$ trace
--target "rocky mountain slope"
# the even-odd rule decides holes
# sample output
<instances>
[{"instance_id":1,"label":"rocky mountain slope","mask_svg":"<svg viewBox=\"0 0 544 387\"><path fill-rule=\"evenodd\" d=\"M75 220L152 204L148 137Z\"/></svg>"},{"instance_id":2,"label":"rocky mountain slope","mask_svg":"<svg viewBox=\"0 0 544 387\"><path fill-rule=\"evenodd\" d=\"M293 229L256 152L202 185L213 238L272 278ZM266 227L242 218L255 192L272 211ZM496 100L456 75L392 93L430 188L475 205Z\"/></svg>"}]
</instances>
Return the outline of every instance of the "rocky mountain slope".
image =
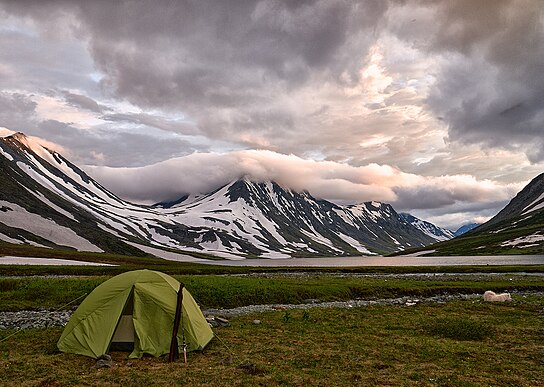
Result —
<instances>
[{"instance_id":1,"label":"rocky mountain slope","mask_svg":"<svg viewBox=\"0 0 544 387\"><path fill-rule=\"evenodd\" d=\"M372 202L349 206L339 206L330 202L314 198L307 192L298 193L272 182L255 182L245 179L235 181L209 194L187 196L170 203L161 203L154 206L141 206L123 200L111 193L58 153L46 148L21 133L0 139L0 240L5 242L90 251L105 251L142 256L141 245L187 252L201 252L232 259L240 259L246 257L331 256L381 254L430 244L436 240L409 223L388 204Z\"/></svg>"},{"instance_id":2,"label":"rocky mountain slope","mask_svg":"<svg viewBox=\"0 0 544 387\"><path fill-rule=\"evenodd\" d=\"M438 241L443 241L451 239L455 237L455 233L450 230L439 227L429 222L420 219L410 214L406 213L400 213L400 216L407 222L420 230L430 237Z\"/></svg>"}]
</instances>

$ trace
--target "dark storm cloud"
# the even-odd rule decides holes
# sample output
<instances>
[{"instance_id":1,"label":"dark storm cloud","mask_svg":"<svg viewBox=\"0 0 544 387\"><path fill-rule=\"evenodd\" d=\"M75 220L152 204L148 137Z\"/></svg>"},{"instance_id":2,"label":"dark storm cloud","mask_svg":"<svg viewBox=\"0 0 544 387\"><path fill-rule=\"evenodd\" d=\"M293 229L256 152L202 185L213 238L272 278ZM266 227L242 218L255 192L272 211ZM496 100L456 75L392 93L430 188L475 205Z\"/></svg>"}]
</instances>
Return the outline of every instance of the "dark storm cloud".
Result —
<instances>
[{"instance_id":1,"label":"dark storm cloud","mask_svg":"<svg viewBox=\"0 0 544 387\"><path fill-rule=\"evenodd\" d=\"M248 139L268 136L273 127L280 127L291 133L299 112L287 102L277 99L303 87L330 82L349 85L357 82L370 45L375 41L375 29L389 5L384 1L262 1L188 1L170 2L140 1L92 2L7 2L7 11L20 16L30 16L48 30L56 23L68 24L70 29L87 40L94 63L104 76L101 82L104 91L144 108L186 112L206 135L239 143L262 146L260 140L254 144ZM307 129L298 127L297 142L302 143ZM276 142L285 136L276 136Z\"/></svg>"},{"instance_id":2,"label":"dark storm cloud","mask_svg":"<svg viewBox=\"0 0 544 387\"><path fill-rule=\"evenodd\" d=\"M421 12L422 19L416 16L410 21L406 20L395 28L399 37L416 42L419 48L432 54L443 55L445 63L437 74L437 80L428 98L428 103L433 112L448 124L450 139L466 143L479 143L489 147L496 147L524 151L531 162L544 161L544 76L544 13L541 0L508 1L504 0L459 0L438 2L430 1L408 1L409 6L423 5L427 12ZM430 19L440 22L429 23Z\"/></svg>"},{"instance_id":3,"label":"dark storm cloud","mask_svg":"<svg viewBox=\"0 0 544 387\"><path fill-rule=\"evenodd\" d=\"M0 1L0 60L0 88L22 90L27 89L36 92L49 89L58 88L91 89L94 83L88 75L93 70L91 61L84 47L72 35L70 31L66 31L62 26L66 24L66 17L60 17L54 5L44 2L40 5L45 8L42 13L34 12L22 19L17 18L20 12L10 13L9 11L21 9L22 12L28 6L30 10L35 10L34 6L24 1L14 3L15 7ZM57 32L61 36L52 36L53 31ZM38 32L35 26L40 26ZM60 38L63 44L58 44ZM26 11L22 14L27 15Z\"/></svg>"},{"instance_id":4,"label":"dark storm cloud","mask_svg":"<svg viewBox=\"0 0 544 387\"><path fill-rule=\"evenodd\" d=\"M96 101L89 97L84 95L72 93L64 90L63 94L66 102L72 106L77 107L88 110L93 112L100 113L105 111L110 110L109 108L96 102Z\"/></svg>"},{"instance_id":5,"label":"dark storm cloud","mask_svg":"<svg viewBox=\"0 0 544 387\"><path fill-rule=\"evenodd\" d=\"M321 82L325 79L337 79L348 69L348 78L356 82L361 63L372 40L370 36L353 43L353 51L345 52L349 36L369 28L384 10L383 2L369 2L364 5L340 1L302 2L298 3L270 1L254 2L198 2L173 3L165 9L146 2L132 3L120 3L112 10L85 6L86 25L91 37L90 47L95 62L106 76L103 82L104 87L140 106L177 109L188 113L205 135L240 143L252 147L275 149L284 138L287 143L304 142L306 129L298 127L296 133L293 128L298 112L281 98L311 82ZM122 19L122 24L114 21Z\"/></svg>"},{"instance_id":6,"label":"dark storm cloud","mask_svg":"<svg viewBox=\"0 0 544 387\"><path fill-rule=\"evenodd\" d=\"M295 102L281 100L278 96L296 95L296 91L332 82L338 85L352 85L360 81L360 69L368 59L368 49L382 37L390 33L439 63L432 73L436 81L427 98L428 108L448 125L450 140L523 151L533 163L544 159L544 137L542 128L544 91L544 43L543 8L540 0L464 0L450 1L410 0L394 2L384 1L233 1L223 2L201 1L156 2L152 1L80 2L60 1L3 1L5 12L32 20L51 36L59 29L86 41L95 65L104 76L101 82L104 91L141 107L181 111L188 114L203 134L249 145L263 146L271 128L280 128L281 135L275 137L267 148L274 149L298 141L300 150L310 148L315 127L304 126ZM402 92L382 104L374 102L365 105L377 109L392 103L410 103ZM27 46L38 47L35 40L12 31L9 39L16 35ZM412 69L413 65L405 61L396 66ZM81 101L87 108L96 111L97 107ZM14 52L24 53L37 51L21 49Z\"/></svg>"},{"instance_id":7,"label":"dark storm cloud","mask_svg":"<svg viewBox=\"0 0 544 387\"><path fill-rule=\"evenodd\" d=\"M166 7L156 7L155 2L118 2L114 7L95 7L93 3L83 5L86 23L91 39L91 48L94 59L107 76L105 83L118 93L137 103L152 106L184 108L203 103L219 107L239 106L259 96L253 94L262 87L273 82L287 81L290 87L305 81L309 75L308 69L323 67L345 39L346 29L345 19L349 16L350 7L341 3L327 2L290 6L277 2L216 2L197 1L172 3ZM134 50L136 42L139 49Z\"/></svg>"},{"instance_id":8,"label":"dark storm cloud","mask_svg":"<svg viewBox=\"0 0 544 387\"><path fill-rule=\"evenodd\" d=\"M79 164L109 165L113 167L131 167L152 164L163 160L166 154L168 158L190 154L196 151L206 151L205 147L198 148L183 139L172 137L159 137L143 133L139 133L132 131L113 130L107 126L99 130L91 131L77 128L67 123L51 120L47 120L39 123L35 129L26 133L50 140L66 149L78 149L78 154L73 156L75 162Z\"/></svg>"},{"instance_id":9,"label":"dark storm cloud","mask_svg":"<svg viewBox=\"0 0 544 387\"><path fill-rule=\"evenodd\" d=\"M0 92L0 126L8 128L15 131L26 131L30 126L30 128L34 127L36 123L34 117L37 104L29 98L29 96L17 93L12 93Z\"/></svg>"},{"instance_id":10,"label":"dark storm cloud","mask_svg":"<svg viewBox=\"0 0 544 387\"><path fill-rule=\"evenodd\" d=\"M179 120L174 120L148 114L142 113L113 113L101 116L101 119L112 122L125 122L152 127L166 131L188 135L194 135L198 134L198 130L194 127L196 126L190 122Z\"/></svg>"}]
</instances>

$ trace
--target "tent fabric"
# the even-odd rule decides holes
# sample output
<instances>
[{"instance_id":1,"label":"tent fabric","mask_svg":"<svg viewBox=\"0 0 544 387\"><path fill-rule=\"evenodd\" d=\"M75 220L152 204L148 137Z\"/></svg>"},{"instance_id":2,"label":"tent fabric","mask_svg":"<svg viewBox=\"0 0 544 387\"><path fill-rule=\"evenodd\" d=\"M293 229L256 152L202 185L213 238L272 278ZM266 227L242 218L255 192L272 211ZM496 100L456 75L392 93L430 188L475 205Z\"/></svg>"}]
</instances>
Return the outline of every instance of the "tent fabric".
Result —
<instances>
[{"instance_id":1,"label":"tent fabric","mask_svg":"<svg viewBox=\"0 0 544 387\"><path fill-rule=\"evenodd\" d=\"M177 293L180 283L172 277L160 272L148 270L138 270L120 274L101 284L91 292L74 313L64 330L57 344L60 351L74 353L96 358L107 352L124 310L128 302L133 302L131 306L134 329L134 349L129 357L138 358L145 354L160 356L169 353L176 307ZM178 345L181 353L184 335L188 351L202 350L213 337L213 333L196 302L187 290L183 288L183 301L182 305L183 323L178 332Z\"/></svg>"}]
</instances>

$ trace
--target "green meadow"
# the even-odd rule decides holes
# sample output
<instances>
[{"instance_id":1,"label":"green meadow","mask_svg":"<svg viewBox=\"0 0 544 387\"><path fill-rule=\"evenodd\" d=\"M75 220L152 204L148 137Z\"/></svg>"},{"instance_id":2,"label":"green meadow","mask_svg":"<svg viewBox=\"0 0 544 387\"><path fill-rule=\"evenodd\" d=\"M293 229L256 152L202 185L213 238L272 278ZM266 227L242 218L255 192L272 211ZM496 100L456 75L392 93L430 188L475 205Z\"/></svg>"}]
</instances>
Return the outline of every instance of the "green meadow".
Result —
<instances>
[{"instance_id":1,"label":"green meadow","mask_svg":"<svg viewBox=\"0 0 544 387\"><path fill-rule=\"evenodd\" d=\"M307 386L432 385L449 386L542 386L544 371L544 299L540 297L515 298L511 303L492 304L479 301L457 301L444 304L421 304L413 306L375 306L345 309L311 309L304 311L280 311L241 316L230 320L230 326L214 329L217 336L202 353L189 353L188 364L182 362L168 363L162 358L145 357L138 360L128 360L123 352L113 352L113 368L96 369L94 359L58 352L55 345L62 328L26 330L0 343L0 374L3 385L107 385L140 386L148 385L259 386L282 385ZM253 324L254 319L262 320L260 324Z\"/></svg>"},{"instance_id":2,"label":"green meadow","mask_svg":"<svg viewBox=\"0 0 544 387\"><path fill-rule=\"evenodd\" d=\"M213 328L217 336L203 352L189 354L189 362L167 363L164 358L145 357L138 360L127 360L127 353L113 352L113 368L95 369L95 359L57 352L56 344L63 328L30 329L17 332L6 330L0 332L0 385L121 385L128 386L161 385L255 386L285 385L322 386L415 385L475 386L485 385L526 386L543 385L544 365L544 296L524 292L544 291L543 276L525 274L543 269L536 266L519 268L518 273L484 274L481 268L462 268L475 273L439 273L455 269L437 268L435 274L418 274L419 268L392 268L388 274L379 268L351 269L346 272L330 270L290 271L271 269L206 267L176 264L168 270L188 288L202 308L230 308L244 305L301 303L307 300L333 301L357 299L368 300L404 296L417 297L463 293L482 293L487 289L512 292L513 302L487 303L478 298L440 303L421 303L414 305L375 305L357 308L290 310L248 314L230 319L230 327ZM25 267L17 274L41 275L11 277L18 269L14 267L5 267L0 282L0 310L56 309L85 294L118 272L119 268L83 268ZM487 267L488 271L505 269ZM193 274L202 269L207 274Z\"/></svg>"}]
</instances>

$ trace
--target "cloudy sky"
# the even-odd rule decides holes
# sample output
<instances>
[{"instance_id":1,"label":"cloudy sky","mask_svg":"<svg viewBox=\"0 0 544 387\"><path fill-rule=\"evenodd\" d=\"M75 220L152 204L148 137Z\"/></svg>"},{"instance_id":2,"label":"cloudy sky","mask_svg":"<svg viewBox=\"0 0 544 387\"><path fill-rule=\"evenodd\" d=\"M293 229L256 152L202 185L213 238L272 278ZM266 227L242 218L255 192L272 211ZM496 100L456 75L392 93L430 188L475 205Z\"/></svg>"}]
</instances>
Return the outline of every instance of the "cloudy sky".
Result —
<instances>
[{"instance_id":1,"label":"cloudy sky","mask_svg":"<svg viewBox=\"0 0 544 387\"><path fill-rule=\"evenodd\" d=\"M256 1L4 1L0 2L0 127L43 138L117 194L134 201L151 202L175 198L186 192L205 192L245 175L261 180L272 179L295 189L307 189L315 196L346 204L371 200L389 202L399 211L407 211L442 226L454 228L469 221L484 221L503 207L529 180L544 171L544 8L540 0L480 0Z\"/></svg>"}]
</instances>

